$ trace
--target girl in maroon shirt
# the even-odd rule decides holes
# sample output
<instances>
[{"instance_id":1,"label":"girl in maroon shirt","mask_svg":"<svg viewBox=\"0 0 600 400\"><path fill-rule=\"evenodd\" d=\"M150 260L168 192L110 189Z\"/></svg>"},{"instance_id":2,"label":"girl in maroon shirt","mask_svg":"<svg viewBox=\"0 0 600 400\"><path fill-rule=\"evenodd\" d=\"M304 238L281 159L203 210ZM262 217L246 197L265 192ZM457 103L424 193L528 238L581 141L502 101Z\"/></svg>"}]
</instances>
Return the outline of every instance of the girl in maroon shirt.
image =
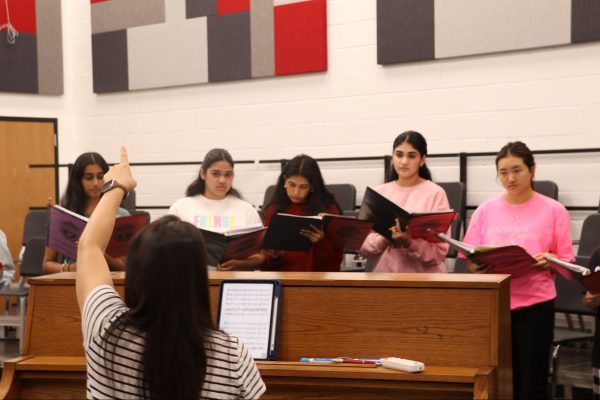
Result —
<instances>
[{"instance_id":1,"label":"girl in maroon shirt","mask_svg":"<svg viewBox=\"0 0 600 400\"><path fill-rule=\"evenodd\" d=\"M273 215L277 213L284 213L305 216L316 215L320 213L341 214L341 210L337 203L333 194L326 189L317 161L306 155L299 155L286 163L277 181L276 188L272 196L265 207L265 216L264 225L268 226ZM343 255L343 248L337 248L331 239L326 237L323 230L311 225L311 229L303 230L299 233L309 239L314 244L308 252L292 251L264 250L265 264L262 270L281 271L339 271Z\"/></svg>"}]
</instances>

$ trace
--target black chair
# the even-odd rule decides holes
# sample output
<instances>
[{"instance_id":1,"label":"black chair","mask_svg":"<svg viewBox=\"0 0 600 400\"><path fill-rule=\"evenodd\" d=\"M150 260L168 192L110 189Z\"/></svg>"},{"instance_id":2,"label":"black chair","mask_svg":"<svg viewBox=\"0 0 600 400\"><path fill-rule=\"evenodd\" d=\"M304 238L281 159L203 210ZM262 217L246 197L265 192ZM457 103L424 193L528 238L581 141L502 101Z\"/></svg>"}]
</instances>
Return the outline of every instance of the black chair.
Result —
<instances>
[{"instance_id":1,"label":"black chair","mask_svg":"<svg viewBox=\"0 0 600 400\"><path fill-rule=\"evenodd\" d=\"M558 201L558 196L559 192L558 185L554 181L546 180L542 180L540 181L534 181L533 186L535 191L543 195L551 198Z\"/></svg>"},{"instance_id":2,"label":"black chair","mask_svg":"<svg viewBox=\"0 0 600 400\"><path fill-rule=\"evenodd\" d=\"M600 244L600 214L591 214L585 218L582 226L577 255L575 263L584 266L588 265L589 259L593 252Z\"/></svg>"},{"instance_id":3,"label":"black chair","mask_svg":"<svg viewBox=\"0 0 600 400\"><path fill-rule=\"evenodd\" d=\"M466 211L466 187L464 183L460 182L435 182L445 190L451 208L457 212L457 218L451 223L451 237L459 241L462 237L462 229ZM455 258L457 254L456 250L450 249L447 256L451 258Z\"/></svg>"},{"instance_id":4,"label":"black chair","mask_svg":"<svg viewBox=\"0 0 600 400\"><path fill-rule=\"evenodd\" d=\"M10 307L10 297L15 296L18 300L19 311L18 316L13 316L9 314L0 315L0 326L13 326L18 328L18 336L21 349L23 332L25 323L27 299L29 294L29 286L24 278L35 276L43 275L43 261L46 244L45 238L39 238L35 237L27 241L20 266L20 271L21 279L19 283L5 287L0 291L0 295L5 296L7 307Z\"/></svg>"},{"instance_id":5,"label":"black chair","mask_svg":"<svg viewBox=\"0 0 600 400\"><path fill-rule=\"evenodd\" d=\"M559 364L560 349L562 345L579 343L582 344L588 344L592 342L594 335L591 328L586 326L584 316L595 316L595 312L585 307L582 301L584 290L577 281L569 281L557 274L556 277L556 284L557 296L555 300L555 313L564 313L567 321L567 328L559 327L554 327L554 336L549 375L551 391L555 399Z\"/></svg>"},{"instance_id":6,"label":"black chair","mask_svg":"<svg viewBox=\"0 0 600 400\"><path fill-rule=\"evenodd\" d=\"M136 194L135 190L132 190L123 200L120 206L121 207L125 209L131 213L135 211L136 209Z\"/></svg>"},{"instance_id":7,"label":"black chair","mask_svg":"<svg viewBox=\"0 0 600 400\"><path fill-rule=\"evenodd\" d=\"M25 246L30 239L37 238L45 238L47 231L48 212L47 208L42 210L30 210L27 214L25 218L23 236L22 245Z\"/></svg>"},{"instance_id":8,"label":"black chair","mask_svg":"<svg viewBox=\"0 0 600 400\"><path fill-rule=\"evenodd\" d=\"M354 212L356 205L356 187L352 184L329 184L325 186L334 196L343 213L350 212Z\"/></svg>"}]
</instances>

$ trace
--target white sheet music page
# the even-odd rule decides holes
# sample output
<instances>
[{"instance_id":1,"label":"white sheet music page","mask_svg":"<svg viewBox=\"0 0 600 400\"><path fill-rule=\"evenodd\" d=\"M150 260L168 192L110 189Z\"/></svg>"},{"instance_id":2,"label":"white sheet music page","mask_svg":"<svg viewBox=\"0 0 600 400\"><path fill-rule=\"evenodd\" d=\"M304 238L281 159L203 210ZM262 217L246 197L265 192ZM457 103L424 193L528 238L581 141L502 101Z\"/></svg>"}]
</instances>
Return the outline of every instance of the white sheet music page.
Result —
<instances>
[{"instance_id":1,"label":"white sheet music page","mask_svg":"<svg viewBox=\"0 0 600 400\"><path fill-rule=\"evenodd\" d=\"M237 337L245 343L251 355L256 359L267 359L269 352L269 334L271 330L271 318L272 314L274 285L270 283L225 283L222 288L223 292L220 307L219 328Z\"/></svg>"}]
</instances>

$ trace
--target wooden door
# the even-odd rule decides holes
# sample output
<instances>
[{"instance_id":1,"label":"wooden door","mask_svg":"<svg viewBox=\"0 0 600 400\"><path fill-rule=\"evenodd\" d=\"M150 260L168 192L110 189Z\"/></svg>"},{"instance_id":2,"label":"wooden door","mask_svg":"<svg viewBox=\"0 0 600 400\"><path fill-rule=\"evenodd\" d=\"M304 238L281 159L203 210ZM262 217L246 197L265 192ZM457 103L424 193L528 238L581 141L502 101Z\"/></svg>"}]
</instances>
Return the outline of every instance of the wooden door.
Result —
<instances>
[{"instance_id":1,"label":"wooden door","mask_svg":"<svg viewBox=\"0 0 600 400\"><path fill-rule=\"evenodd\" d=\"M53 119L15 118L6 118L0 117L0 228L7 236L10 250L13 258L17 257L21 247L24 221L26 215L30 208L46 207L50 198L53 204L57 196L56 181L57 172L56 153L56 131L57 121Z\"/></svg>"}]
</instances>

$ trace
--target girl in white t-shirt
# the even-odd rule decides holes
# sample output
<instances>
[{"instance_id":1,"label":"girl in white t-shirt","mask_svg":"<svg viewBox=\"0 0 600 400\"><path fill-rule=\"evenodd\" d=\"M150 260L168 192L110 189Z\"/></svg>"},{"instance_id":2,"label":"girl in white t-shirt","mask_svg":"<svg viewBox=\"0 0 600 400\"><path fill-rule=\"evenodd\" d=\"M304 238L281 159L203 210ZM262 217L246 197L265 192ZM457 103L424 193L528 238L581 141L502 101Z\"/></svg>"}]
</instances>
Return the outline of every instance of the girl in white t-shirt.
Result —
<instances>
[{"instance_id":1,"label":"girl in white t-shirt","mask_svg":"<svg viewBox=\"0 0 600 400\"><path fill-rule=\"evenodd\" d=\"M215 148L207 153L200 168L198 178L191 183L187 189L185 198L177 200L169 209L169 214L175 215L199 228L220 232L252 225L261 225L262 221L256 209L250 204L240 198L240 194L232 187L234 175L234 162L229 152L225 149ZM220 270L252 269L260 266L263 262L259 253L244 259L227 260L216 267Z\"/></svg>"}]
</instances>

